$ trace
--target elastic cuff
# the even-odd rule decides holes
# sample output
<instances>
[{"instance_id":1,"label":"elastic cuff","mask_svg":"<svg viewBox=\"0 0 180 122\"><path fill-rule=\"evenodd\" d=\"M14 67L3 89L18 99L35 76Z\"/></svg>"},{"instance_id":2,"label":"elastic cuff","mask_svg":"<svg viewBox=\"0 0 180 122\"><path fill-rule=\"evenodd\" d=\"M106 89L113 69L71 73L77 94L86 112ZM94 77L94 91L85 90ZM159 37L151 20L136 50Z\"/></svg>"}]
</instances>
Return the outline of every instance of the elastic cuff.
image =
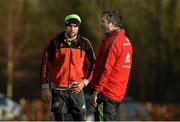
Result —
<instances>
[{"instance_id":1,"label":"elastic cuff","mask_svg":"<svg viewBox=\"0 0 180 122\"><path fill-rule=\"evenodd\" d=\"M42 89L49 89L49 83L45 84L42 84Z\"/></svg>"},{"instance_id":2,"label":"elastic cuff","mask_svg":"<svg viewBox=\"0 0 180 122\"><path fill-rule=\"evenodd\" d=\"M88 85L89 81L88 79L85 79L81 81L85 84L86 87Z\"/></svg>"},{"instance_id":3,"label":"elastic cuff","mask_svg":"<svg viewBox=\"0 0 180 122\"><path fill-rule=\"evenodd\" d=\"M98 95L99 92L95 91L94 90L93 95L94 97Z\"/></svg>"}]
</instances>

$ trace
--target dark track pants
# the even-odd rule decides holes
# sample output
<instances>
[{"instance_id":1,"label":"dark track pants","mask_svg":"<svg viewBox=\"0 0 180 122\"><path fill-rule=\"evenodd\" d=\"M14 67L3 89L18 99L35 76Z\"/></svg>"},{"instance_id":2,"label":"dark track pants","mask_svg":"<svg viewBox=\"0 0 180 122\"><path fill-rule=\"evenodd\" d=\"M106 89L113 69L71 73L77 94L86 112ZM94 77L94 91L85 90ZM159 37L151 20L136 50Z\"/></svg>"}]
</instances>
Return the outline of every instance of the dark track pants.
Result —
<instances>
[{"instance_id":1,"label":"dark track pants","mask_svg":"<svg viewBox=\"0 0 180 122\"><path fill-rule=\"evenodd\" d=\"M83 91L80 92L76 94L72 93L68 90L58 90L52 89L52 101L51 110L54 114L56 120L61 121L69 121L73 120L78 121L82 121L86 120L86 108L84 95Z\"/></svg>"},{"instance_id":2,"label":"dark track pants","mask_svg":"<svg viewBox=\"0 0 180 122\"><path fill-rule=\"evenodd\" d=\"M95 117L95 121L116 121L117 119L117 115L118 109L120 105L120 102L115 101L104 96L100 94L99 96L98 94L98 98L97 102L98 104L96 108L95 109L94 115Z\"/></svg>"}]
</instances>

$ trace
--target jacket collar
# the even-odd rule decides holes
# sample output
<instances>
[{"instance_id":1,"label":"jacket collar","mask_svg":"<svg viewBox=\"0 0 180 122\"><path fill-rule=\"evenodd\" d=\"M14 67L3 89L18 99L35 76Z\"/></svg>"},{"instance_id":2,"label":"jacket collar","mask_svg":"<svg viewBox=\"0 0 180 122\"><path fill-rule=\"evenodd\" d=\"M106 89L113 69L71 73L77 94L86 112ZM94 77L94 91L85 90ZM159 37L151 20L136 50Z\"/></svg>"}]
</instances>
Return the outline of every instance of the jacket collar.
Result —
<instances>
[{"instance_id":1,"label":"jacket collar","mask_svg":"<svg viewBox=\"0 0 180 122\"><path fill-rule=\"evenodd\" d=\"M113 36L118 34L119 33L125 33L124 29L118 29L116 30L115 30L107 34L107 36Z\"/></svg>"}]
</instances>

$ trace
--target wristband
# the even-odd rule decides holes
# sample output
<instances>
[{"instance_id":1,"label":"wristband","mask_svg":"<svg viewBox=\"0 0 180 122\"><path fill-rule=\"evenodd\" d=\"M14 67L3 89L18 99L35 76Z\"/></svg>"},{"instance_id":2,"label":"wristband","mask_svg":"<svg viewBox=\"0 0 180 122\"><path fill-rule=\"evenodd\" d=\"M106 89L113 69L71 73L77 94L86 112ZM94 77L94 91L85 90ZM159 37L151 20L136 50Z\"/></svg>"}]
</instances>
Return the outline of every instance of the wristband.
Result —
<instances>
[{"instance_id":1,"label":"wristband","mask_svg":"<svg viewBox=\"0 0 180 122\"><path fill-rule=\"evenodd\" d=\"M42 85L42 89L46 89L49 88L49 84L47 83L43 84Z\"/></svg>"},{"instance_id":2,"label":"wristband","mask_svg":"<svg viewBox=\"0 0 180 122\"><path fill-rule=\"evenodd\" d=\"M94 90L93 95L94 97L98 95L99 92L95 91Z\"/></svg>"}]
</instances>

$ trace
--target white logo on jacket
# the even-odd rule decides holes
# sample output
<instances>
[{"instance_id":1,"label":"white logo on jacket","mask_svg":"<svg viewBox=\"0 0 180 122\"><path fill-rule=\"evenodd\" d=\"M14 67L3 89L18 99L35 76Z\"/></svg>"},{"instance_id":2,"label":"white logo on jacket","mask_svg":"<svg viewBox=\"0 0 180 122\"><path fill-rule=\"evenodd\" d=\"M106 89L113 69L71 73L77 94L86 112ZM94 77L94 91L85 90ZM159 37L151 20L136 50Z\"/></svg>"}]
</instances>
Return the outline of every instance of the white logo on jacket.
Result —
<instances>
[{"instance_id":1,"label":"white logo on jacket","mask_svg":"<svg viewBox=\"0 0 180 122\"><path fill-rule=\"evenodd\" d=\"M126 54L125 63L130 63L131 61L131 56L129 52Z\"/></svg>"}]
</instances>

